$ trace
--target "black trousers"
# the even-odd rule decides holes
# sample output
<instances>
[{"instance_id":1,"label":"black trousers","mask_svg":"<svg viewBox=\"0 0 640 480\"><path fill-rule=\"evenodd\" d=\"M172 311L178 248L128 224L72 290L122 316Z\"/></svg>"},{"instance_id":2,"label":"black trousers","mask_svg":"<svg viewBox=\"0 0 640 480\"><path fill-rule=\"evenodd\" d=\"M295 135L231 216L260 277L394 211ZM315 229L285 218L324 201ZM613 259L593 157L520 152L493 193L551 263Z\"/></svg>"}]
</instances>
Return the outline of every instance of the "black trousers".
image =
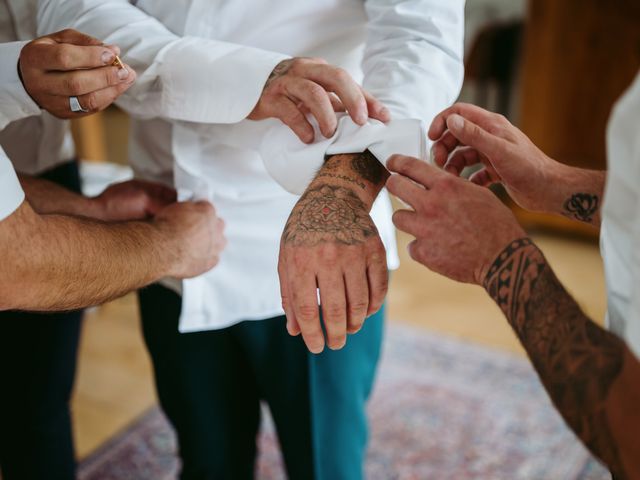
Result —
<instances>
[{"instance_id":1,"label":"black trousers","mask_svg":"<svg viewBox=\"0 0 640 480\"><path fill-rule=\"evenodd\" d=\"M75 478L75 463L69 403L74 381L81 324L82 311L50 314L22 312L0 312L0 468L4 480L67 480ZM41 176L78 192L80 184L77 166L74 162L59 167Z\"/></svg>"}]
</instances>

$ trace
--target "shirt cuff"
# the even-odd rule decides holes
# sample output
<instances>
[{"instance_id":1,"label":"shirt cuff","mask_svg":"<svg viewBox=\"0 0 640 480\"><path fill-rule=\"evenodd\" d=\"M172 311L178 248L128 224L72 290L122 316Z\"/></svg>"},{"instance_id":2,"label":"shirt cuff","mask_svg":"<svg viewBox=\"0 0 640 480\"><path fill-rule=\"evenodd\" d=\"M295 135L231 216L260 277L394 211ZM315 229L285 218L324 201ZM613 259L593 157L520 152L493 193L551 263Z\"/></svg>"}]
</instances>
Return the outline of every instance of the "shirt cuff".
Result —
<instances>
[{"instance_id":1,"label":"shirt cuff","mask_svg":"<svg viewBox=\"0 0 640 480\"><path fill-rule=\"evenodd\" d=\"M310 118L315 130L316 141L310 145L303 144L291 130L282 126L274 127L267 132L260 147L260 151L267 171L284 189L294 194L302 194L323 164L326 155L332 155L361 152L368 150L384 165L393 154L400 154L415 157L424 161L428 160L425 123L418 119L406 119L392 120L387 124L371 119L363 126L358 125L347 115L342 115L338 122L338 127L333 137L325 140L316 123Z\"/></svg>"},{"instance_id":2,"label":"shirt cuff","mask_svg":"<svg viewBox=\"0 0 640 480\"><path fill-rule=\"evenodd\" d=\"M185 37L172 45L162 53L160 75L164 84L162 94L164 110L171 119L204 123L236 123L246 118L257 104L267 80L276 65L290 56L259 49L221 42L210 44L200 38Z\"/></svg>"},{"instance_id":3,"label":"shirt cuff","mask_svg":"<svg viewBox=\"0 0 640 480\"><path fill-rule=\"evenodd\" d=\"M30 116L38 115L42 112L39 107L33 100L25 90L18 74L18 62L21 50L28 41L0 43L0 65L4 66L0 70L0 129L2 129L8 124L16 120Z\"/></svg>"},{"instance_id":4,"label":"shirt cuff","mask_svg":"<svg viewBox=\"0 0 640 480\"><path fill-rule=\"evenodd\" d=\"M25 196L15 171L9 159L5 156L4 152L0 149L0 222L8 217L21 205L25 198Z\"/></svg>"}]
</instances>

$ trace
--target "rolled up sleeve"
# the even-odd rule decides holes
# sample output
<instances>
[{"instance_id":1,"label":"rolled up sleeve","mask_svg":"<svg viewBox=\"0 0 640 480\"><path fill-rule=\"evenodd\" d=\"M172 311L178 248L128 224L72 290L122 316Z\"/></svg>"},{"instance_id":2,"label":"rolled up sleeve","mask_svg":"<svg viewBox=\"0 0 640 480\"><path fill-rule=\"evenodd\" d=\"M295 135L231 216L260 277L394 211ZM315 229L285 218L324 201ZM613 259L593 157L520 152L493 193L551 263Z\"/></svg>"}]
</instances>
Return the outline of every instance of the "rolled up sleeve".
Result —
<instances>
[{"instance_id":1,"label":"rolled up sleeve","mask_svg":"<svg viewBox=\"0 0 640 480\"><path fill-rule=\"evenodd\" d=\"M0 130L8 124L16 120L30 116L39 115L41 111L37 104L33 101L24 88L18 73L18 62L21 50L27 42L9 42L0 44L0 64L2 67L0 70Z\"/></svg>"},{"instance_id":2,"label":"rolled up sleeve","mask_svg":"<svg viewBox=\"0 0 640 480\"><path fill-rule=\"evenodd\" d=\"M16 173L9 159L0 147L0 222L8 217L21 205L25 198L25 196L20 184Z\"/></svg>"}]
</instances>

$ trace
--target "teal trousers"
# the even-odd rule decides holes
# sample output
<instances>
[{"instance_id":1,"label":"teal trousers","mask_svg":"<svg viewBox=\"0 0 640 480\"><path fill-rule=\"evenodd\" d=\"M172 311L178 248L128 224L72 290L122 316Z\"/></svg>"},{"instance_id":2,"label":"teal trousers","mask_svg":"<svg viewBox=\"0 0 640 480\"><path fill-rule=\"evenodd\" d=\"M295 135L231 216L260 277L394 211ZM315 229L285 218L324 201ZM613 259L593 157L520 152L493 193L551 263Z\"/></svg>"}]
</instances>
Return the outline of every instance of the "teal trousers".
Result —
<instances>
[{"instance_id":1,"label":"teal trousers","mask_svg":"<svg viewBox=\"0 0 640 480\"><path fill-rule=\"evenodd\" d=\"M363 466L367 444L366 403L373 385L383 336L384 315L382 311L369 318L360 332L349 337L346 347L339 351L326 350L320 355L309 354L300 337L290 337L286 331L284 317L244 322L222 330L180 334L177 329L182 299L176 294L158 284L140 291L139 296L144 337L153 362L158 396L163 410L176 430L182 464L181 480L240 480L254 478L257 433L260 425L260 401L266 402L272 414L284 458L288 478L295 480L359 480L363 478Z\"/></svg>"}]
</instances>

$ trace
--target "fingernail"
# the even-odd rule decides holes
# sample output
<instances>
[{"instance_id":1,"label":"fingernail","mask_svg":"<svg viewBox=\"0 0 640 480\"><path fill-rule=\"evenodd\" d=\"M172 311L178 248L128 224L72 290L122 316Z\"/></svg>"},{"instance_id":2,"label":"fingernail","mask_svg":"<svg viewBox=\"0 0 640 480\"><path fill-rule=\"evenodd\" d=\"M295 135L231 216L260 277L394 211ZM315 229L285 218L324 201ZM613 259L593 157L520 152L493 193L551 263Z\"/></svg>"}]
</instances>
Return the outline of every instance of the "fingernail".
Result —
<instances>
[{"instance_id":1,"label":"fingernail","mask_svg":"<svg viewBox=\"0 0 640 480\"><path fill-rule=\"evenodd\" d=\"M447 123L450 129L461 130L464 126L464 118L457 114L453 114L448 118Z\"/></svg>"},{"instance_id":2,"label":"fingernail","mask_svg":"<svg viewBox=\"0 0 640 480\"><path fill-rule=\"evenodd\" d=\"M318 347L309 348L310 352L317 355L318 354L322 353L324 346L322 345Z\"/></svg>"},{"instance_id":3,"label":"fingernail","mask_svg":"<svg viewBox=\"0 0 640 480\"><path fill-rule=\"evenodd\" d=\"M123 69L119 69L117 73L118 77L120 80L124 80L128 78L129 74L129 72L127 68L121 68Z\"/></svg>"},{"instance_id":4,"label":"fingernail","mask_svg":"<svg viewBox=\"0 0 640 480\"><path fill-rule=\"evenodd\" d=\"M108 50L103 52L101 59L104 64L109 64L113 62L115 58L115 54L111 51Z\"/></svg>"}]
</instances>

